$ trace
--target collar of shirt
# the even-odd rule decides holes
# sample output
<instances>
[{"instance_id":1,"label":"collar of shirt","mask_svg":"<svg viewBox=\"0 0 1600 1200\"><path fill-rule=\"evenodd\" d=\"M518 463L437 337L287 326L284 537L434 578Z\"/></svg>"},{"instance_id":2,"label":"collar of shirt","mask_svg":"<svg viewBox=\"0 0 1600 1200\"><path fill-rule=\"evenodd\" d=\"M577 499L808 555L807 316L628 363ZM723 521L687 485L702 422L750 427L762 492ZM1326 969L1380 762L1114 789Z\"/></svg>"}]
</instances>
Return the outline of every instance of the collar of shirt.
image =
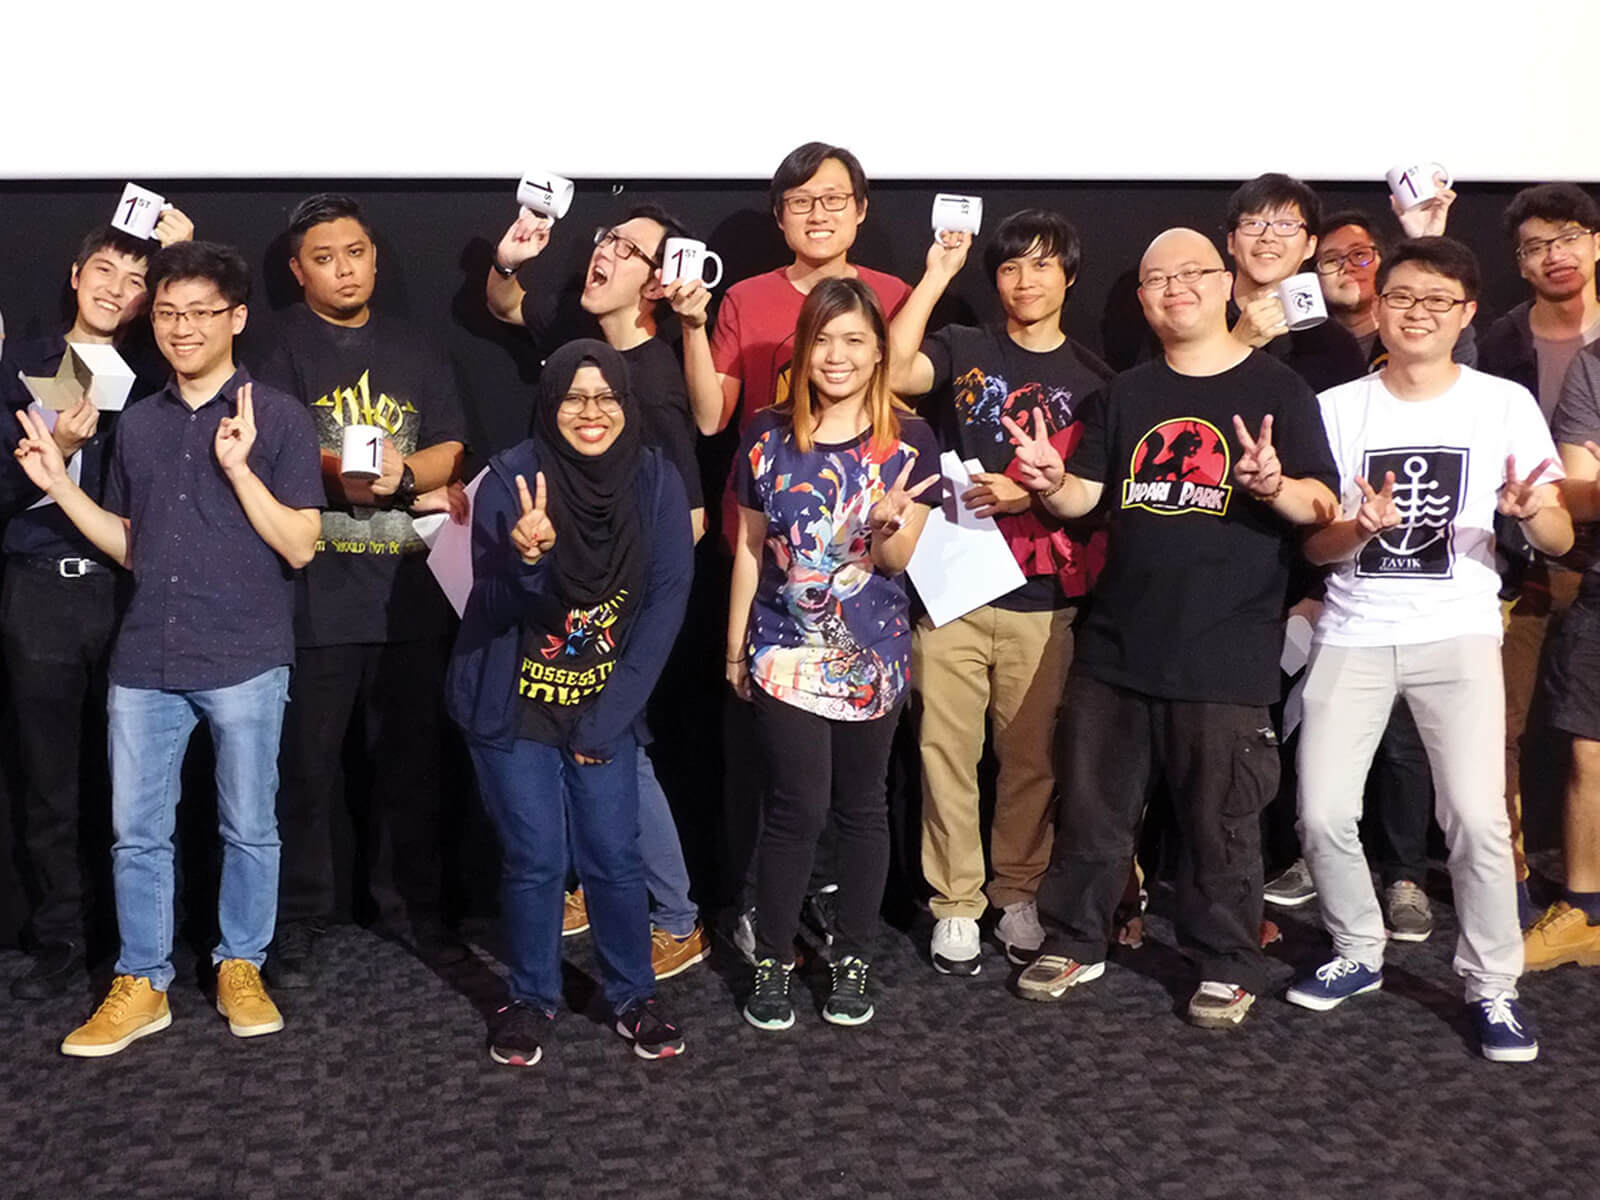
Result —
<instances>
[{"instance_id":1,"label":"collar of shirt","mask_svg":"<svg viewBox=\"0 0 1600 1200\"><path fill-rule=\"evenodd\" d=\"M162 398L173 400L188 411L197 412L224 399L230 406L235 404L238 387L252 380L246 368L237 365L235 371L211 399L192 409L184 397L176 374L170 376L166 386L160 394Z\"/></svg>"}]
</instances>

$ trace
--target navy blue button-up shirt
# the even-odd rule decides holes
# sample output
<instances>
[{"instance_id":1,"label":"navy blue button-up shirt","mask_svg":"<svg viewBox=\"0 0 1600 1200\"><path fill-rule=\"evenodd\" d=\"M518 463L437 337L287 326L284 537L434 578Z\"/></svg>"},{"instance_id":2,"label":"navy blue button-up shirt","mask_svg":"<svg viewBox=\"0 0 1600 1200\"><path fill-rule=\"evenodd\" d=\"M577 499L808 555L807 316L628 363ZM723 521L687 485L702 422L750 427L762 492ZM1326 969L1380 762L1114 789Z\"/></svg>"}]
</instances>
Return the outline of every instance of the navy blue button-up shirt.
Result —
<instances>
[{"instance_id":1,"label":"navy blue button-up shirt","mask_svg":"<svg viewBox=\"0 0 1600 1200\"><path fill-rule=\"evenodd\" d=\"M176 382L127 409L118 425L104 507L130 521L130 559L136 585L111 655L110 682L126 687L189 691L228 687L293 660L293 571L255 530L214 454L214 440L221 419L235 414L235 393L251 377L240 367L213 399L192 410L182 397ZM257 435L248 460L251 469L280 503L298 509L321 508L325 498L317 437L310 414L296 398L257 383L251 390Z\"/></svg>"}]
</instances>

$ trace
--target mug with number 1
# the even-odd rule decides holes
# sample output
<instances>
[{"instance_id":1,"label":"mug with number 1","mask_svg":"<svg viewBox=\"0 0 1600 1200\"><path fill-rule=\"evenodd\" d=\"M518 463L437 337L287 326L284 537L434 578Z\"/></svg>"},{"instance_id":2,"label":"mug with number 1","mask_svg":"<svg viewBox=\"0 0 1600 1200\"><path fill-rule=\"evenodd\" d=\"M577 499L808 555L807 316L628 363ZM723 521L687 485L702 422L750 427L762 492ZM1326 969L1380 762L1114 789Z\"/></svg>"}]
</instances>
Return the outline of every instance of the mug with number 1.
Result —
<instances>
[{"instance_id":1,"label":"mug with number 1","mask_svg":"<svg viewBox=\"0 0 1600 1200\"><path fill-rule=\"evenodd\" d=\"M720 256L709 250L704 242L689 238L676 237L665 240L662 251L661 281L664 286L680 279L700 280L708 288L717 286L723 275L723 265ZM705 263L709 260L715 265L715 276L709 280L704 278Z\"/></svg>"},{"instance_id":2,"label":"mug with number 1","mask_svg":"<svg viewBox=\"0 0 1600 1200\"><path fill-rule=\"evenodd\" d=\"M1451 187L1453 180L1448 170L1438 162L1393 167L1387 174L1388 185L1400 209L1408 211L1430 201L1442 190Z\"/></svg>"},{"instance_id":3,"label":"mug with number 1","mask_svg":"<svg viewBox=\"0 0 1600 1200\"><path fill-rule=\"evenodd\" d=\"M360 479L377 479L382 473L383 430L375 426L360 424L352 424L344 427L342 437L341 474L348 477Z\"/></svg>"},{"instance_id":4,"label":"mug with number 1","mask_svg":"<svg viewBox=\"0 0 1600 1200\"><path fill-rule=\"evenodd\" d=\"M126 185L111 221L113 226L137 238L150 239L163 211L170 207L160 195L131 182Z\"/></svg>"}]
</instances>

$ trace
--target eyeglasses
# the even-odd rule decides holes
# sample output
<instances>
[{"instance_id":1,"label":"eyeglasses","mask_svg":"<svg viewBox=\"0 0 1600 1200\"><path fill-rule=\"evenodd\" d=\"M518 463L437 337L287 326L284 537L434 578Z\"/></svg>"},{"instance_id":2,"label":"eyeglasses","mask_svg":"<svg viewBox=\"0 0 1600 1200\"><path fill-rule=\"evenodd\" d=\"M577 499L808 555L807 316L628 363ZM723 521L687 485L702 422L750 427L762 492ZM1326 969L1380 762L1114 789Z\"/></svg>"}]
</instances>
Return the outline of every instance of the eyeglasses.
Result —
<instances>
[{"instance_id":1,"label":"eyeglasses","mask_svg":"<svg viewBox=\"0 0 1600 1200\"><path fill-rule=\"evenodd\" d=\"M1163 291L1173 281L1186 285L1194 285L1206 276L1225 272L1225 268L1209 268L1187 267L1172 273L1153 272L1139 280L1139 289L1151 292Z\"/></svg>"},{"instance_id":2,"label":"eyeglasses","mask_svg":"<svg viewBox=\"0 0 1600 1200\"><path fill-rule=\"evenodd\" d=\"M1259 237L1270 227L1275 234L1285 238L1291 237L1307 227L1305 221L1289 219L1281 219L1267 220L1259 218L1242 218L1235 224L1235 230L1249 237Z\"/></svg>"},{"instance_id":3,"label":"eyeglasses","mask_svg":"<svg viewBox=\"0 0 1600 1200\"><path fill-rule=\"evenodd\" d=\"M785 195L782 202L786 210L793 215L809 215L816 205L820 205L825 212L836 213L844 211L854 196L853 192L831 192L816 196L804 194Z\"/></svg>"},{"instance_id":4,"label":"eyeglasses","mask_svg":"<svg viewBox=\"0 0 1600 1200\"><path fill-rule=\"evenodd\" d=\"M178 324L181 320L187 320L189 324L196 327L207 324L233 309L235 305L227 305L214 309L195 308L184 310L179 310L164 306L159 306L152 309L151 316L153 323L165 326Z\"/></svg>"},{"instance_id":5,"label":"eyeglasses","mask_svg":"<svg viewBox=\"0 0 1600 1200\"><path fill-rule=\"evenodd\" d=\"M590 395L581 393L569 393L562 398L558 410L565 415L579 415L587 410L592 401L602 413L613 416L621 412L622 406L620 398L614 392L602 392Z\"/></svg>"},{"instance_id":6,"label":"eyeglasses","mask_svg":"<svg viewBox=\"0 0 1600 1200\"><path fill-rule=\"evenodd\" d=\"M1566 230L1552 238L1532 239L1519 245L1515 251L1519 260L1541 258L1553 247L1558 247L1564 250L1572 250L1582 238L1593 235L1593 231L1582 227Z\"/></svg>"},{"instance_id":7,"label":"eyeglasses","mask_svg":"<svg viewBox=\"0 0 1600 1200\"><path fill-rule=\"evenodd\" d=\"M1378 260L1378 254L1376 248L1372 246L1354 247L1343 254L1331 253L1316 259L1315 268L1318 273L1329 275L1336 274L1343 268L1360 269L1370 266Z\"/></svg>"},{"instance_id":8,"label":"eyeglasses","mask_svg":"<svg viewBox=\"0 0 1600 1200\"><path fill-rule=\"evenodd\" d=\"M1433 295L1418 297L1402 292L1381 293L1380 299L1389 307L1403 312L1420 304L1427 312L1439 314L1447 313L1457 306L1470 302L1463 298L1455 298L1439 295Z\"/></svg>"},{"instance_id":9,"label":"eyeglasses","mask_svg":"<svg viewBox=\"0 0 1600 1200\"><path fill-rule=\"evenodd\" d=\"M597 248L612 245L616 247L615 253L619 259L624 261L637 255L653 267L660 269L661 264L641 247L607 227L600 227L595 230L594 243Z\"/></svg>"}]
</instances>

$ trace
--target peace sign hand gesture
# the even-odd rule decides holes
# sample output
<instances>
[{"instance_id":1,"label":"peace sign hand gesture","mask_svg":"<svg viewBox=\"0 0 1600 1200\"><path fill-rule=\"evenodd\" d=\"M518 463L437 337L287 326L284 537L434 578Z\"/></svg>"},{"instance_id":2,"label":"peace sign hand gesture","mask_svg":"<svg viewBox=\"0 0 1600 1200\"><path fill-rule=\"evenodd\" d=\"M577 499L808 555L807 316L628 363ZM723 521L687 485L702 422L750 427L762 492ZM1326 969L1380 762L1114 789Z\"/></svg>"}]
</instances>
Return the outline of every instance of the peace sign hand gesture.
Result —
<instances>
[{"instance_id":1,"label":"peace sign hand gesture","mask_svg":"<svg viewBox=\"0 0 1600 1200\"><path fill-rule=\"evenodd\" d=\"M1498 508L1500 512L1520 520L1530 519L1547 506L1546 496L1541 492L1537 480L1556 460L1546 457L1526 478L1519 478L1514 456L1508 455L1506 462L1506 479L1499 492Z\"/></svg>"},{"instance_id":2,"label":"peace sign hand gesture","mask_svg":"<svg viewBox=\"0 0 1600 1200\"><path fill-rule=\"evenodd\" d=\"M19 440L14 452L15 457L30 481L48 495L53 488L65 483L69 478L64 457L60 448L42 418L23 408L15 413L24 434Z\"/></svg>"},{"instance_id":3,"label":"peace sign hand gesture","mask_svg":"<svg viewBox=\"0 0 1600 1200\"><path fill-rule=\"evenodd\" d=\"M1383 489L1376 492L1365 478L1356 475L1355 480L1364 497L1355 517L1359 530L1370 539L1386 529L1397 527L1401 522L1401 516L1394 498L1395 474L1391 471L1386 473Z\"/></svg>"},{"instance_id":4,"label":"peace sign hand gesture","mask_svg":"<svg viewBox=\"0 0 1600 1200\"><path fill-rule=\"evenodd\" d=\"M512 543L524 562L530 565L536 564L555 542L556 533L546 513L547 494L545 476L539 471L536 475L535 492L531 496L525 478L519 473L515 478L520 500L521 516L511 530Z\"/></svg>"},{"instance_id":5,"label":"peace sign hand gesture","mask_svg":"<svg viewBox=\"0 0 1600 1200\"><path fill-rule=\"evenodd\" d=\"M257 430L253 415L252 384L244 383L238 387L235 399L235 416L222 418L218 426L214 441L214 450L218 463L227 474L232 476L247 468L248 456L256 438Z\"/></svg>"},{"instance_id":6,"label":"peace sign hand gesture","mask_svg":"<svg viewBox=\"0 0 1600 1200\"><path fill-rule=\"evenodd\" d=\"M932 474L907 490L906 484L914 465L914 460L908 460L893 485L872 508L868 515L868 522L871 533L890 537L902 528L911 512L914 500L940 479L937 474Z\"/></svg>"},{"instance_id":7,"label":"peace sign hand gesture","mask_svg":"<svg viewBox=\"0 0 1600 1200\"><path fill-rule=\"evenodd\" d=\"M1241 418L1236 413L1233 417L1235 433L1244 450L1235 463L1234 476L1237 483L1259 499L1272 500L1281 492L1284 480L1280 461L1271 440L1273 419L1270 414L1263 417L1258 436L1252 438Z\"/></svg>"},{"instance_id":8,"label":"peace sign hand gesture","mask_svg":"<svg viewBox=\"0 0 1600 1200\"><path fill-rule=\"evenodd\" d=\"M1016 444L1014 456L1018 466L1019 480L1029 491L1046 492L1054 490L1065 476L1064 462L1060 454L1049 440L1046 422L1042 409L1035 407L1033 411L1034 436L1029 434L1009 416L1002 416L1002 424Z\"/></svg>"}]
</instances>

